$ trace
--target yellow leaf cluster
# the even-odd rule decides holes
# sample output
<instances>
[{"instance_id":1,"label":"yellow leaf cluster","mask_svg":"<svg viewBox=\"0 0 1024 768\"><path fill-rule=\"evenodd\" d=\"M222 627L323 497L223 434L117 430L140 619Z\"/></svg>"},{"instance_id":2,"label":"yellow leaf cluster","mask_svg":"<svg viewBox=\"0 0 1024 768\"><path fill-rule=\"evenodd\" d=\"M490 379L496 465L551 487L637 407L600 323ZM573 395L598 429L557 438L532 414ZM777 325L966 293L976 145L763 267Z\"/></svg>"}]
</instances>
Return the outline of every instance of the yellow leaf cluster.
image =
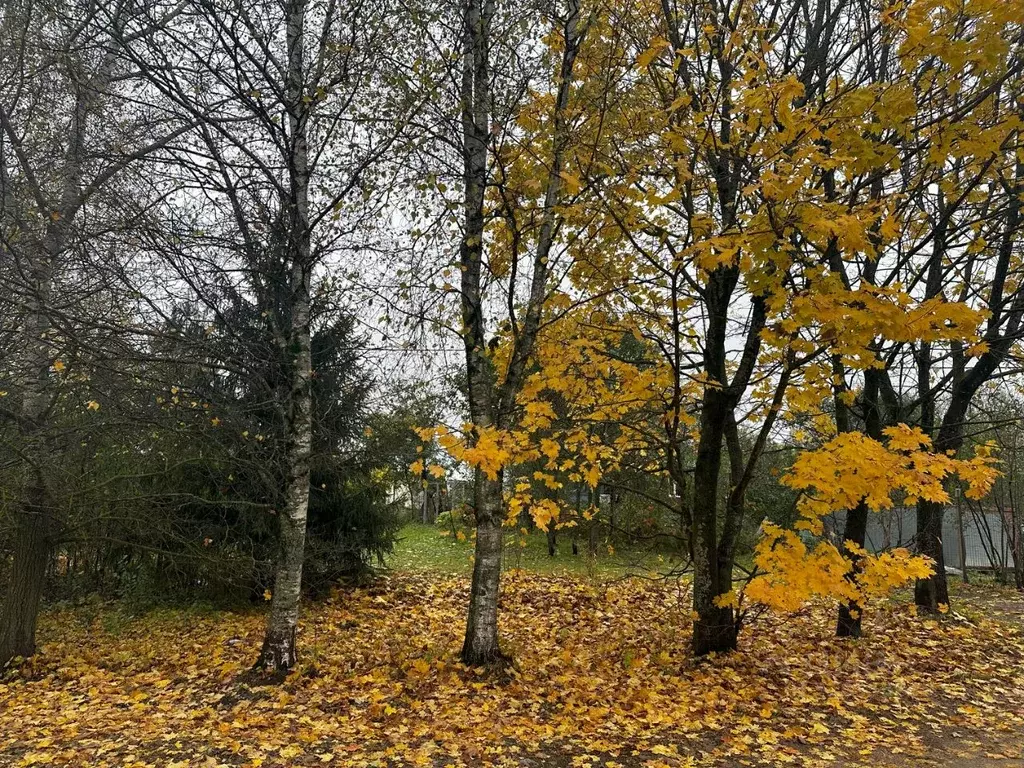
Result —
<instances>
[{"instance_id":1,"label":"yellow leaf cluster","mask_svg":"<svg viewBox=\"0 0 1024 768\"><path fill-rule=\"evenodd\" d=\"M786 485L803 493L797 506L804 520L801 527L820 534L822 516L834 511L854 508L863 501L873 511L890 508L895 504L894 494L900 493L905 504L914 504L919 498L945 504L950 500L944 484L947 478L956 475L968 483L968 494L976 498L985 494L997 476L990 448L984 447L967 460L929 451L932 441L918 429L902 424L884 430L889 444L884 444L856 431L838 435L819 448L803 452L782 480Z\"/></svg>"},{"instance_id":2,"label":"yellow leaf cluster","mask_svg":"<svg viewBox=\"0 0 1024 768\"><path fill-rule=\"evenodd\" d=\"M752 602L785 612L796 611L815 598L825 598L863 606L869 598L882 596L914 579L926 577L932 573L932 562L927 558L913 555L904 548L873 555L847 542L846 549L857 556L857 565L829 542L821 541L809 546L797 533L766 523L763 536L756 547L754 562L759 572L744 589L744 597Z\"/></svg>"}]
</instances>

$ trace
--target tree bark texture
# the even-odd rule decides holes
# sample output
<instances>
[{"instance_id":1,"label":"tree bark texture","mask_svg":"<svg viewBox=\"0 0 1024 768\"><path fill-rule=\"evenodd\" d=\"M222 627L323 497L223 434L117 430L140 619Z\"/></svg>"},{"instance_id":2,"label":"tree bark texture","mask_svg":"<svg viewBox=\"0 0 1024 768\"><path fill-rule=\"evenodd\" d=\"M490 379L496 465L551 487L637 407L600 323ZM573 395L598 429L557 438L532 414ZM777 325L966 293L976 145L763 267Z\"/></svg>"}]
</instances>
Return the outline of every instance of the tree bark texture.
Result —
<instances>
[{"instance_id":1,"label":"tree bark texture","mask_svg":"<svg viewBox=\"0 0 1024 768\"><path fill-rule=\"evenodd\" d=\"M309 155L307 133L308 112L303 99L303 60L306 0L291 0L287 7L286 42L288 53L286 92L290 144L288 161L291 197L288 214L290 275L289 296L290 322L286 353L290 372L290 385L286 400L285 439L287 447L284 486L284 508L279 515L280 552L276 569L270 611L262 649L256 667L269 671L287 671L295 666L298 656L296 640L310 490L310 463L312 448L312 375L310 313L310 294L312 263L309 209Z\"/></svg>"},{"instance_id":2,"label":"tree bark texture","mask_svg":"<svg viewBox=\"0 0 1024 768\"><path fill-rule=\"evenodd\" d=\"M501 651L498 630L498 611L503 540L503 513L502 483L500 475L496 480L481 476L476 484L475 494L477 521L474 565L466 632L460 656L463 663L475 666L502 666L508 659Z\"/></svg>"}]
</instances>

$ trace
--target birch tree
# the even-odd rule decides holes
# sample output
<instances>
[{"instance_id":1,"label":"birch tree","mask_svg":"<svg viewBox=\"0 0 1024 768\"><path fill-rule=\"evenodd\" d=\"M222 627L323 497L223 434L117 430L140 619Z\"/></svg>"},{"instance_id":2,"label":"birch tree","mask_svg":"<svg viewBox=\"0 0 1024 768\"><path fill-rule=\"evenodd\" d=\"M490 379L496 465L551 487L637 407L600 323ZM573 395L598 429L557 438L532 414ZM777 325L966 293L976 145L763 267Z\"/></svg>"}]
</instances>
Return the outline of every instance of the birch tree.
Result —
<instances>
[{"instance_id":1,"label":"birch tree","mask_svg":"<svg viewBox=\"0 0 1024 768\"><path fill-rule=\"evenodd\" d=\"M561 42L553 86L554 96L545 138L551 148L538 182L542 192L535 211L535 227L523 239L529 251L496 249L488 253L487 190L497 183L494 157L501 154L502 141L508 140L493 114L492 78L493 25L496 10L494 0L467 0L463 21L460 88L463 172L462 235L459 252L462 339L464 343L471 428L464 447L483 451L475 471L474 508L476 519L475 557L466 631L460 658L469 665L500 665L508 661L498 642L498 608L504 516L503 497L503 469L497 457L486 455L498 433L514 427L519 416L517 400L526 376L551 290L553 259L563 197L563 170L570 139L568 108L576 58L589 21L577 0L542 10L542 16ZM489 299L485 292L484 272L508 275L506 310L496 318L488 318ZM504 330L507 359L495 360L497 344L488 339L500 330ZM505 207L505 214L515 228L516 210ZM498 254L508 263L507 271L495 268Z\"/></svg>"},{"instance_id":2,"label":"birch tree","mask_svg":"<svg viewBox=\"0 0 1024 768\"><path fill-rule=\"evenodd\" d=\"M307 516L309 506L312 423L311 301L317 279L353 268L339 259L358 250L363 225L379 214L383 159L395 146L416 103L391 52L402 51L403 33L391 6L308 0L250 3L237 0L192 0L176 6L176 14L146 46L125 45L131 57L145 74L156 103L196 125L188 146L166 156L160 170L171 229L156 221L152 252L162 261L176 300L198 300L209 317L215 317L220 296L253 307L248 314L273 341L276 365L253 365L252 376L272 370L275 379L262 382L276 414L275 439L280 441L274 501L281 543L262 651L255 665L272 672L294 667ZM245 368L244 345L238 362Z\"/></svg>"}]
</instances>

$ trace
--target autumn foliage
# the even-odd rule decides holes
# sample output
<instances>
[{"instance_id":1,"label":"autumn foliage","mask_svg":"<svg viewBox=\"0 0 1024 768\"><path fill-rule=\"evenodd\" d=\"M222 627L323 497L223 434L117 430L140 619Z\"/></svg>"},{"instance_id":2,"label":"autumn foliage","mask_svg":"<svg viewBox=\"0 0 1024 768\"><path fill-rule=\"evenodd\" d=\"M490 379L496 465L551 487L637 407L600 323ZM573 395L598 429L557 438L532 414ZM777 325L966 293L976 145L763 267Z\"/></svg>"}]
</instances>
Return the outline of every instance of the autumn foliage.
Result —
<instances>
[{"instance_id":1,"label":"autumn foliage","mask_svg":"<svg viewBox=\"0 0 1024 768\"><path fill-rule=\"evenodd\" d=\"M742 618L733 580L747 491L769 441L788 442L804 452L784 483L801 493L802 528L817 536L824 512L921 505L917 558L901 551L875 560L851 525L851 543L804 543L793 533L766 526L747 598L791 611L812 595L828 595L850 606L909 580L945 579L934 513L957 476L977 499L991 485L997 468L986 450L960 458L962 425L950 419L940 446L933 446L934 413L942 386L959 387L957 407L965 410L980 382L1005 360L1022 312L1004 277L1019 266L1009 247L994 250L971 219L989 187L1007 189L1006 245L1016 239L1020 114L1005 98L1018 84L1016 36L1024 19L1019 5L982 0L964 3L918 2L819 10L819 17L779 3L694 3L685 9L651 3L570 5L565 26L552 20L544 41L552 50L551 89L531 89L494 145L480 257L511 297L527 251L542 248L548 289L528 340L516 323L514 299L494 323L495 338L472 353L515 408L502 420L426 429L421 436L491 482L513 477L504 490L511 524L527 509L545 530L569 514L553 497L568 482L596 487L625 463L674 484L694 570L695 653L731 649ZM902 391L900 365L917 365L920 404ZM563 179L554 209L549 176L557 169ZM524 379L520 352L531 349L533 367ZM922 201L937 191L938 218ZM924 248L940 234L932 256Z\"/></svg>"},{"instance_id":2,"label":"autumn foliage","mask_svg":"<svg viewBox=\"0 0 1024 768\"><path fill-rule=\"evenodd\" d=\"M955 501L1005 532L1024 589L1024 536L1015 503L982 505L1019 446L999 455L990 433L1022 415L988 417L978 399L994 381L1019 394L1024 333L1024 3L1019 0L291 0L156 0L122 3L19 2L0 10L0 573L0 764L162 766L694 766L876 764L883 756L925 754L935 730L1024 732L1024 637L1018 596L949 592L943 522ZM544 534L550 563L561 553L593 571L600 545L648 547L621 580L537 576L509 567L506 531ZM386 567L400 523L442 514L473 575L467 579ZM912 514L914 525L893 547L868 540L873 514ZM231 594L248 608L206 613L163 606ZM132 596L158 609L134 613L107 600ZM1001 757L1007 741L995 732L976 751ZM1002 581L1010 554L988 561Z\"/></svg>"}]
</instances>

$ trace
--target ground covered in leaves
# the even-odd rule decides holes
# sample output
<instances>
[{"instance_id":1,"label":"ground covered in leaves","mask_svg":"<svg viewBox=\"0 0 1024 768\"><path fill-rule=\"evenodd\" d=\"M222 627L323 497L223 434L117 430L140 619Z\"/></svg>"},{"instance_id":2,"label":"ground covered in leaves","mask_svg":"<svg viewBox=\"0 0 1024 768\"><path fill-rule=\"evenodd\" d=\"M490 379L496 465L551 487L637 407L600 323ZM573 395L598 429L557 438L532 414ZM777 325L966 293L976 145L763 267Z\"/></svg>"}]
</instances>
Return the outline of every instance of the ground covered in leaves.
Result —
<instances>
[{"instance_id":1,"label":"ground covered in leaves","mask_svg":"<svg viewBox=\"0 0 1024 768\"><path fill-rule=\"evenodd\" d=\"M308 608L302 629L303 667L280 684L266 684L246 673L260 642L261 613L156 612L133 620L107 610L48 612L41 630L42 654L0 680L0 765L177 766L612 766L909 765L1011 766L1024 757L1024 636L1020 612L995 610L971 589L942 621L921 620L902 604L870 612L866 637L856 643L831 638L832 617L824 607L788 617L764 617L743 632L741 652L695 664L688 653L689 597L683 584L637 579L600 585L577 578L518 573L507 575L502 617L507 646L519 662L509 679L498 681L455 664L468 588L466 578L426 573L392 575L369 589L343 593ZM993 605L1021 606L1012 592L1005 592Z\"/></svg>"}]
</instances>

